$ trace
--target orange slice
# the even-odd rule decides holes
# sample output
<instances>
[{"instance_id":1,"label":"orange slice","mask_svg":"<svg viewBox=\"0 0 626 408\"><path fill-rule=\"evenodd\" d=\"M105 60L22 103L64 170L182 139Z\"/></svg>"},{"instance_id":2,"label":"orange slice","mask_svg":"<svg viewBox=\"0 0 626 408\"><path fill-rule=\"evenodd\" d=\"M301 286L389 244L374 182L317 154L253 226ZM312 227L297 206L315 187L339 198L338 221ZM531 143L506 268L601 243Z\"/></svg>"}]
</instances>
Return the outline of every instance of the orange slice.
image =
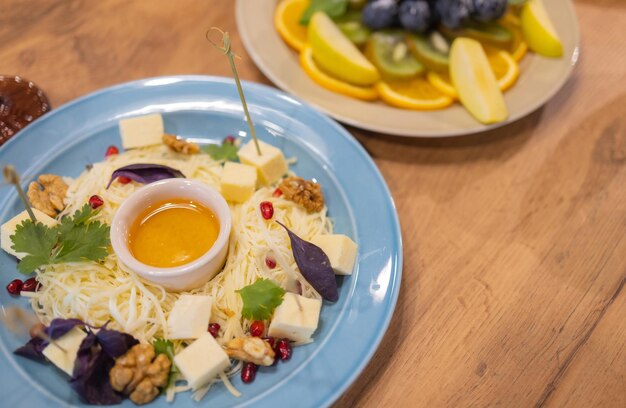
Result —
<instances>
[{"instance_id":1,"label":"orange slice","mask_svg":"<svg viewBox=\"0 0 626 408\"><path fill-rule=\"evenodd\" d=\"M306 46L300 54L300 64L303 69L311 79L323 87L334 92L340 93L344 95L363 100L370 101L378 99L378 91L373 87L363 87L350 84L337 79L327 74L318 67L313 58L312 48Z\"/></svg>"},{"instance_id":2,"label":"orange slice","mask_svg":"<svg viewBox=\"0 0 626 408\"><path fill-rule=\"evenodd\" d=\"M526 54L528 49L528 45L524 40L523 34L521 28L520 19L512 14L508 13L498 22L509 30L513 34L513 39L509 45L505 48L497 48L492 45L482 44L486 52L488 52L499 49L509 52L515 61L519 62Z\"/></svg>"},{"instance_id":3,"label":"orange slice","mask_svg":"<svg viewBox=\"0 0 626 408\"><path fill-rule=\"evenodd\" d=\"M452 104L455 101L450 97L442 93L429 83L426 79L420 77L418 78L403 81L383 82L377 82L376 87L382 100L390 105L401 108L419 110L435 110L444 108Z\"/></svg>"},{"instance_id":4,"label":"orange slice","mask_svg":"<svg viewBox=\"0 0 626 408\"><path fill-rule=\"evenodd\" d=\"M300 17L309 4L310 0L283 0L278 6L275 11L274 18L274 24L279 34L287 44L298 51L303 50L307 43L307 27L299 24Z\"/></svg>"},{"instance_id":5,"label":"orange slice","mask_svg":"<svg viewBox=\"0 0 626 408\"><path fill-rule=\"evenodd\" d=\"M509 11L499 20L499 23L509 26L515 27L519 29L521 26L521 22L518 16ZM509 28L511 27L506 27Z\"/></svg>"},{"instance_id":6,"label":"orange slice","mask_svg":"<svg viewBox=\"0 0 626 408\"><path fill-rule=\"evenodd\" d=\"M505 91L511 87L517 80L519 76L519 68L517 63L513 57L507 51L498 51L494 53L489 52L487 55L488 61L496 78L496 80L501 91Z\"/></svg>"},{"instance_id":7,"label":"orange slice","mask_svg":"<svg viewBox=\"0 0 626 408\"><path fill-rule=\"evenodd\" d=\"M428 71L426 77L430 84L438 90L444 94L454 99L458 99L458 95L456 90L451 82L450 75L446 72Z\"/></svg>"},{"instance_id":8,"label":"orange slice","mask_svg":"<svg viewBox=\"0 0 626 408\"><path fill-rule=\"evenodd\" d=\"M505 51L492 48L487 48L487 54L488 60L494 74L500 90L504 91L510 88L517 80L519 76L519 66L512 55ZM454 99L458 99L458 94L452 83L451 79L448 73L442 72L429 71L426 76L427 79L431 85L444 94Z\"/></svg>"}]
</instances>

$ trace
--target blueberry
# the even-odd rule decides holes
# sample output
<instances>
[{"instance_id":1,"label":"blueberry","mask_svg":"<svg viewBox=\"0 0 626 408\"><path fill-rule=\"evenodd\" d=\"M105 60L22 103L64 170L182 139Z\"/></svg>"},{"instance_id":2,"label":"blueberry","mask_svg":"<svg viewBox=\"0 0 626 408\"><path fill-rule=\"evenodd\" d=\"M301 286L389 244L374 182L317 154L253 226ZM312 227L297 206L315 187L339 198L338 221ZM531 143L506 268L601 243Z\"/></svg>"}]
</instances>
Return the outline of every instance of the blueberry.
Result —
<instances>
[{"instance_id":1,"label":"blueberry","mask_svg":"<svg viewBox=\"0 0 626 408\"><path fill-rule=\"evenodd\" d=\"M483 22L487 22L491 21L496 20L503 16L506 11L507 7L507 0L473 0L473 11L472 16L475 20Z\"/></svg>"},{"instance_id":2,"label":"blueberry","mask_svg":"<svg viewBox=\"0 0 626 408\"><path fill-rule=\"evenodd\" d=\"M398 6L396 0L373 0L364 7L362 11L362 21L364 25L372 29L376 30L391 27L396 23L398 15Z\"/></svg>"},{"instance_id":3,"label":"blueberry","mask_svg":"<svg viewBox=\"0 0 626 408\"><path fill-rule=\"evenodd\" d=\"M398 11L400 23L405 29L421 33L426 33L434 24L434 17L431 11L431 7L427 1L423 0L406 0L399 7L399 11Z\"/></svg>"},{"instance_id":4,"label":"blueberry","mask_svg":"<svg viewBox=\"0 0 626 408\"><path fill-rule=\"evenodd\" d=\"M473 0L439 0L435 3L436 9L443 25L451 29L455 29L460 28L463 24L469 20L473 9Z\"/></svg>"}]
</instances>

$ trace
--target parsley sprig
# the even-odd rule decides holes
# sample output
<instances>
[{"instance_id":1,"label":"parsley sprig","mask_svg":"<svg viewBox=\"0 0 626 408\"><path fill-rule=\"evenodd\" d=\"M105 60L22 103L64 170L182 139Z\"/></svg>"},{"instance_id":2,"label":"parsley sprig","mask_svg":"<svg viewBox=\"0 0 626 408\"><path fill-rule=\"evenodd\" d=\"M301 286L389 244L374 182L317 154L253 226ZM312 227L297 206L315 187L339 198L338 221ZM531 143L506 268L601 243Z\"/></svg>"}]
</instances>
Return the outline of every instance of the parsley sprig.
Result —
<instances>
[{"instance_id":1,"label":"parsley sprig","mask_svg":"<svg viewBox=\"0 0 626 408\"><path fill-rule=\"evenodd\" d=\"M238 148L235 144L231 143L223 143L220 145L213 144L204 146L203 145L202 150L211 156L215 160L237 161L238 157L237 154Z\"/></svg>"},{"instance_id":2,"label":"parsley sprig","mask_svg":"<svg viewBox=\"0 0 626 408\"><path fill-rule=\"evenodd\" d=\"M98 221L91 221L96 212L86 203L81 209L77 211L71 216L64 216L56 226L49 227L40 222L34 222L30 220L25 220L16 227L15 234L9 237L13 243L12 247L16 252L27 253L18 264L18 270L24 274L28 274L45 265L84 261L99 261L107 256L110 243L109 232L109 226Z\"/></svg>"},{"instance_id":3,"label":"parsley sprig","mask_svg":"<svg viewBox=\"0 0 626 408\"><path fill-rule=\"evenodd\" d=\"M266 279L259 279L254 283L237 290L243 301L242 316L247 319L254 320L266 320L271 318L273 312L283 301L285 290L276 284L272 280Z\"/></svg>"}]
</instances>

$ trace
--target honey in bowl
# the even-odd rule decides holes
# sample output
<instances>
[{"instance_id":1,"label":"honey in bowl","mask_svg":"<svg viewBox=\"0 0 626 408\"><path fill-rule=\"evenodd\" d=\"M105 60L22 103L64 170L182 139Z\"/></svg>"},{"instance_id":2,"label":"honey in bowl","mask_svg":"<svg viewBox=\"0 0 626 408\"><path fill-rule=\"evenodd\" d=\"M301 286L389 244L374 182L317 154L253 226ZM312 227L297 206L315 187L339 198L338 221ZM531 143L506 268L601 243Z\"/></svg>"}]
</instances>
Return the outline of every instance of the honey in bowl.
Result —
<instances>
[{"instance_id":1,"label":"honey in bowl","mask_svg":"<svg viewBox=\"0 0 626 408\"><path fill-rule=\"evenodd\" d=\"M135 220L130 227L128 245L132 255L141 262L151 266L165 268L180 266L189 263L205 254L214 244L218 236L220 228L219 221L212 211L198 202L187 199L170 199L149 205Z\"/></svg>"}]
</instances>

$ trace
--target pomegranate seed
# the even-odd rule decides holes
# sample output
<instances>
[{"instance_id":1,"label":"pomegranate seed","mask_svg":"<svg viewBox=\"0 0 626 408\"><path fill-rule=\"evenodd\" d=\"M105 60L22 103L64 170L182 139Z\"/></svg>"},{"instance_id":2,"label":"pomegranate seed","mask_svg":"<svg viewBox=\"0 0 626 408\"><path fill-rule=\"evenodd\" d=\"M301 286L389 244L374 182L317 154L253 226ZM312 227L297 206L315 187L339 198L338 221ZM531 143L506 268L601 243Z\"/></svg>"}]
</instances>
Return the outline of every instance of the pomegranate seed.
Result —
<instances>
[{"instance_id":1,"label":"pomegranate seed","mask_svg":"<svg viewBox=\"0 0 626 408\"><path fill-rule=\"evenodd\" d=\"M262 339L268 343L273 349L275 345L275 341L276 341L274 337L270 337L268 336L266 337L262 337Z\"/></svg>"},{"instance_id":2,"label":"pomegranate seed","mask_svg":"<svg viewBox=\"0 0 626 408\"><path fill-rule=\"evenodd\" d=\"M256 364L250 362L246 362L243 366L241 374L241 378L244 383L251 383L255 378L258 367Z\"/></svg>"},{"instance_id":3,"label":"pomegranate seed","mask_svg":"<svg viewBox=\"0 0 626 408\"><path fill-rule=\"evenodd\" d=\"M36 280L37 279L33 277L28 279L23 282L22 291L33 292L37 291L39 288L39 282Z\"/></svg>"},{"instance_id":4,"label":"pomegranate seed","mask_svg":"<svg viewBox=\"0 0 626 408\"><path fill-rule=\"evenodd\" d=\"M89 199L88 202L92 209L96 209L104 204L104 202L102 198L100 196L96 195L92 195Z\"/></svg>"},{"instance_id":5,"label":"pomegranate seed","mask_svg":"<svg viewBox=\"0 0 626 408\"><path fill-rule=\"evenodd\" d=\"M210 323L208 327L208 330L214 338L217 338L220 328L220 325L217 323Z\"/></svg>"},{"instance_id":6,"label":"pomegranate seed","mask_svg":"<svg viewBox=\"0 0 626 408\"><path fill-rule=\"evenodd\" d=\"M274 213L274 209L272 203L268 201L264 201L260 203L260 207L261 213L264 219L268 220L272 218Z\"/></svg>"},{"instance_id":7,"label":"pomegranate seed","mask_svg":"<svg viewBox=\"0 0 626 408\"><path fill-rule=\"evenodd\" d=\"M19 295L21 291L23 286L23 282L19 279L14 279L16 280L11 281L6 287L9 294L14 295Z\"/></svg>"},{"instance_id":8,"label":"pomegranate seed","mask_svg":"<svg viewBox=\"0 0 626 408\"><path fill-rule=\"evenodd\" d=\"M278 357L283 361L289 360L291 358L292 352L292 347L288 339L279 339L276 344L275 351Z\"/></svg>"},{"instance_id":9,"label":"pomegranate seed","mask_svg":"<svg viewBox=\"0 0 626 408\"><path fill-rule=\"evenodd\" d=\"M265 259L265 262L266 266L270 269L274 269L277 265L276 260L273 258L269 256L268 255Z\"/></svg>"},{"instance_id":10,"label":"pomegranate seed","mask_svg":"<svg viewBox=\"0 0 626 408\"><path fill-rule=\"evenodd\" d=\"M283 194L282 190L281 190L278 188L276 188L273 193L272 195L275 197L279 197Z\"/></svg>"},{"instance_id":11,"label":"pomegranate seed","mask_svg":"<svg viewBox=\"0 0 626 408\"><path fill-rule=\"evenodd\" d=\"M110 157L108 156L119 154L119 150L116 146L112 145L108 147L105 153L105 157Z\"/></svg>"},{"instance_id":12,"label":"pomegranate seed","mask_svg":"<svg viewBox=\"0 0 626 408\"><path fill-rule=\"evenodd\" d=\"M265 327L263 321L258 321L258 320L253 322L250 326L250 332L251 336L255 337L259 337L263 335Z\"/></svg>"},{"instance_id":13,"label":"pomegranate seed","mask_svg":"<svg viewBox=\"0 0 626 408\"><path fill-rule=\"evenodd\" d=\"M123 176L119 176L117 179L119 183L123 184L127 184L131 182L132 181L129 177Z\"/></svg>"},{"instance_id":14,"label":"pomegranate seed","mask_svg":"<svg viewBox=\"0 0 626 408\"><path fill-rule=\"evenodd\" d=\"M223 144L232 144L234 145L236 141L236 138L230 134L223 139Z\"/></svg>"}]
</instances>

